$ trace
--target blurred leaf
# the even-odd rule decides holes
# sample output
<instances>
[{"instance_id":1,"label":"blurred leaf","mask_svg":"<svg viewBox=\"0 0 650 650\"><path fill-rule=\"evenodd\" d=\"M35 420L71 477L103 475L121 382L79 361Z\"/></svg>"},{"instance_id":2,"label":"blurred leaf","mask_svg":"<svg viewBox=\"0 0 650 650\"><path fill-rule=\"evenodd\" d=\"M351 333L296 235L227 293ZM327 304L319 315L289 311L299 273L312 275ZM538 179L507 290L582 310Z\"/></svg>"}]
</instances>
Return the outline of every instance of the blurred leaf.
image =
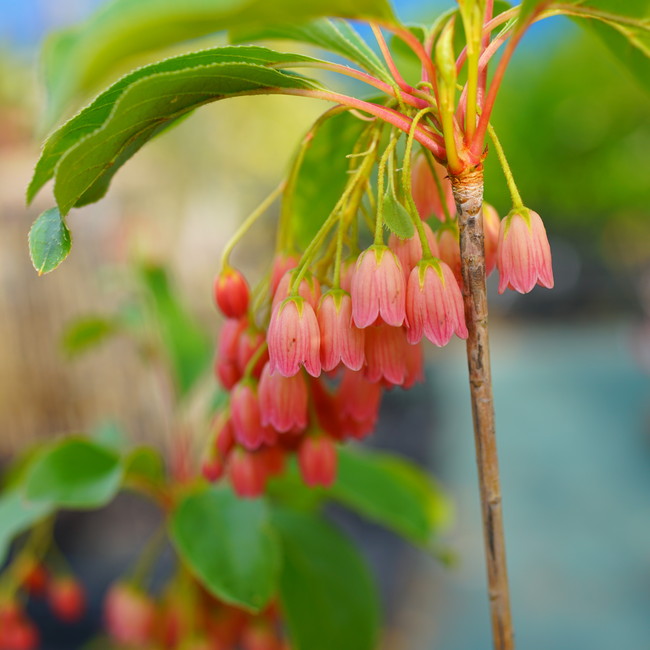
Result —
<instances>
[{"instance_id":1,"label":"blurred leaf","mask_svg":"<svg viewBox=\"0 0 650 650\"><path fill-rule=\"evenodd\" d=\"M383 206L383 216L384 222L388 229L399 237L406 239L412 237L414 233L414 228L412 220L408 212L391 191L387 191L384 195L382 202Z\"/></svg>"},{"instance_id":2,"label":"blurred leaf","mask_svg":"<svg viewBox=\"0 0 650 650\"><path fill-rule=\"evenodd\" d=\"M313 88L315 83L295 74L279 71L275 67L297 65L315 60L306 56L278 53L263 47L236 47L228 46L175 57L139 69L124 77L100 95L87 107L51 135L45 144L27 192L28 201L32 200L44 183L55 175L55 196L64 215L75 205L84 205L102 198L116 170L149 140L198 106L227 97L256 92L282 92L283 88Z\"/></svg>"},{"instance_id":3,"label":"blurred leaf","mask_svg":"<svg viewBox=\"0 0 650 650\"><path fill-rule=\"evenodd\" d=\"M11 542L16 536L30 528L35 523L47 516L53 511L52 504L47 502L35 502L28 499L17 487L3 492L0 496L0 566L4 564Z\"/></svg>"},{"instance_id":4,"label":"blurred leaf","mask_svg":"<svg viewBox=\"0 0 650 650\"><path fill-rule=\"evenodd\" d=\"M392 79L385 66L366 42L348 22L339 20L320 19L309 23L277 25L259 24L236 28L230 31L230 40L234 43L244 43L262 40L282 39L305 43L318 47L340 55L359 65L387 83L391 83Z\"/></svg>"},{"instance_id":5,"label":"blurred leaf","mask_svg":"<svg viewBox=\"0 0 650 650\"><path fill-rule=\"evenodd\" d=\"M338 451L339 464L337 481L330 491L331 496L368 518L389 528L418 545L430 546L435 536L450 522L451 504L440 488L426 473L411 463L391 455L365 451L350 447L340 447Z\"/></svg>"},{"instance_id":6,"label":"blurred leaf","mask_svg":"<svg viewBox=\"0 0 650 650\"><path fill-rule=\"evenodd\" d=\"M52 208L42 213L34 222L29 233L29 245L32 264L40 276L53 270L60 265L70 252L71 246L71 238L70 233L62 218L58 208Z\"/></svg>"},{"instance_id":7,"label":"blurred leaf","mask_svg":"<svg viewBox=\"0 0 650 650\"><path fill-rule=\"evenodd\" d=\"M155 324L159 329L162 341L180 394L184 395L194 384L211 362L212 356L212 345L206 333L187 311L171 287L167 273L162 267L149 266L141 268L141 277L151 299Z\"/></svg>"},{"instance_id":8,"label":"blurred leaf","mask_svg":"<svg viewBox=\"0 0 650 650\"><path fill-rule=\"evenodd\" d=\"M332 117L324 122L317 131L305 155L294 192L291 227L297 242L303 248L309 244L339 199L348 179L349 160L346 156L353 151L354 145L368 124L345 112ZM324 182L323 170L327 169L327 181Z\"/></svg>"},{"instance_id":9,"label":"blurred leaf","mask_svg":"<svg viewBox=\"0 0 650 650\"><path fill-rule=\"evenodd\" d=\"M44 53L46 83L49 96L47 119L48 124L55 122L70 101L79 95L84 95L122 67L129 57L222 30L251 23L270 24L297 22L320 16L337 16L351 18L377 18L393 21L393 13L387 0L272 0L182 0L113 0L96 11L87 22L77 27L63 31L50 38Z\"/></svg>"},{"instance_id":10,"label":"blurred leaf","mask_svg":"<svg viewBox=\"0 0 650 650\"><path fill-rule=\"evenodd\" d=\"M536 11L544 9L546 5L552 4L552 0L522 0L519 6L518 23L518 28L526 22ZM568 0L567 4L571 4L574 0Z\"/></svg>"},{"instance_id":11,"label":"blurred leaf","mask_svg":"<svg viewBox=\"0 0 650 650\"><path fill-rule=\"evenodd\" d=\"M109 420L104 420L94 427L90 434L93 442L95 442L110 450L119 454L126 448L128 440L125 432L115 421Z\"/></svg>"},{"instance_id":12,"label":"blurred leaf","mask_svg":"<svg viewBox=\"0 0 650 650\"><path fill-rule=\"evenodd\" d=\"M280 581L280 597L293 648L297 650L331 650L335 648L361 650L372 650L376 648L378 632L378 606L376 592L367 568L355 547L337 531L316 516L278 508L274 513L273 519L281 538L283 550L283 563Z\"/></svg>"},{"instance_id":13,"label":"blurred leaf","mask_svg":"<svg viewBox=\"0 0 650 650\"><path fill-rule=\"evenodd\" d=\"M165 474L164 461L159 451L149 446L141 446L132 450L126 457L124 461L124 479L125 483L132 481L138 482L143 480L154 485L160 485L164 480Z\"/></svg>"},{"instance_id":14,"label":"blurred leaf","mask_svg":"<svg viewBox=\"0 0 650 650\"><path fill-rule=\"evenodd\" d=\"M237 498L229 488L206 487L185 497L171 514L170 535L182 560L209 591L224 601L254 611L260 611L269 601L276 592L280 558L279 546L270 524L266 502L262 499L249 500Z\"/></svg>"},{"instance_id":15,"label":"blurred leaf","mask_svg":"<svg viewBox=\"0 0 650 650\"><path fill-rule=\"evenodd\" d=\"M84 353L106 341L121 330L120 324L115 320L99 316L91 316L77 319L67 326L64 332L62 340L62 346L65 353L72 358Z\"/></svg>"},{"instance_id":16,"label":"blurred leaf","mask_svg":"<svg viewBox=\"0 0 650 650\"><path fill-rule=\"evenodd\" d=\"M104 447L83 438L67 438L50 446L36 457L25 477L23 489L28 499L64 508L96 508L104 505L112 499L118 491L122 476L122 467L118 455Z\"/></svg>"}]
</instances>

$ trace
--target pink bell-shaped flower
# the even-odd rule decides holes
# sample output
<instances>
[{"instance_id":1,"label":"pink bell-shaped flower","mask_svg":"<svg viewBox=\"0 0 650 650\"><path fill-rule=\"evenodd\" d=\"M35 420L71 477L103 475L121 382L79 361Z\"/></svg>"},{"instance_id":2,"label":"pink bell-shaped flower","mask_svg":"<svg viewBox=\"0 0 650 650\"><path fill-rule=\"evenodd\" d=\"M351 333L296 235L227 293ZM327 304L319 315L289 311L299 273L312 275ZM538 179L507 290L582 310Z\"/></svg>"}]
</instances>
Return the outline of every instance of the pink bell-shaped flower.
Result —
<instances>
[{"instance_id":1,"label":"pink bell-shaped flower","mask_svg":"<svg viewBox=\"0 0 650 650\"><path fill-rule=\"evenodd\" d=\"M235 449L229 459L227 471L230 482L235 492L239 497L246 498L253 498L259 496L264 493L267 478L261 457L257 454L241 449Z\"/></svg>"},{"instance_id":2,"label":"pink bell-shaped flower","mask_svg":"<svg viewBox=\"0 0 650 650\"><path fill-rule=\"evenodd\" d=\"M357 327L365 328L375 323L379 316L387 325L400 326L404 322L405 314L405 279L398 257L385 245L373 245L361 254L358 259L351 286L352 312L353 320Z\"/></svg>"},{"instance_id":3,"label":"pink bell-shaped flower","mask_svg":"<svg viewBox=\"0 0 650 650\"><path fill-rule=\"evenodd\" d=\"M439 260L422 261L411 273L407 289L407 317L408 321L407 338L410 344L418 343L424 335L437 346L445 346L455 333L461 338L467 338L468 334L465 322L462 294L455 277L448 265Z\"/></svg>"},{"instance_id":4,"label":"pink bell-shaped flower","mask_svg":"<svg viewBox=\"0 0 650 650\"><path fill-rule=\"evenodd\" d=\"M320 332L315 312L310 303L299 297L294 296L287 299L276 306L272 314L267 337L269 349L270 369L286 377L294 376L303 365L308 373L316 378L321 372L320 349Z\"/></svg>"},{"instance_id":5,"label":"pink bell-shaped flower","mask_svg":"<svg viewBox=\"0 0 650 650\"><path fill-rule=\"evenodd\" d=\"M235 440L248 449L257 449L263 444L273 444L277 438L276 432L271 428L262 424L258 394L250 381L244 381L237 384L231 392L231 417Z\"/></svg>"},{"instance_id":6,"label":"pink bell-shaped flower","mask_svg":"<svg viewBox=\"0 0 650 650\"><path fill-rule=\"evenodd\" d=\"M344 417L348 417L359 422L370 421L375 422L377 418L382 394L381 387L377 382L371 382L362 371L358 372L345 370L336 395L336 403L337 411Z\"/></svg>"},{"instance_id":7,"label":"pink bell-shaped flower","mask_svg":"<svg viewBox=\"0 0 650 650\"><path fill-rule=\"evenodd\" d=\"M272 296L275 295L276 291L281 280L287 271L296 268L299 262L299 258L294 256L280 253L274 258L270 278L270 292Z\"/></svg>"},{"instance_id":8,"label":"pink bell-shaped flower","mask_svg":"<svg viewBox=\"0 0 650 650\"><path fill-rule=\"evenodd\" d=\"M332 370L341 363L352 370L358 370L364 365L364 331L356 327L352 321L352 304L350 295L342 290L331 290L322 297L318 307L317 316L321 339L321 364L324 371Z\"/></svg>"},{"instance_id":9,"label":"pink bell-shaped flower","mask_svg":"<svg viewBox=\"0 0 650 650\"><path fill-rule=\"evenodd\" d=\"M511 211L503 220L500 230L497 257L497 265L499 272L499 293L503 293L507 287L522 293L529 293L537 283L549 289L554 286L550 247L542 220L538 214L531 210Z\"/></svg>"},{"instance_id":10,"label":"pink bell-shaped flower","mask_svg":"<svg viewBox=\"0 0 650 650\"><path fill-rule=\"evenodd\" d=\"M298 451L298 460L301 476L305 484L311 487L319 486L330 487L336 479L337 455L335 443L330 437L322 434L306 436Z\"/></svg>"},{"instance_id":11,"label":"pink bell-shaped flower","mask_svg":"<svg viewBox=\"0 0 650 650\"><path fill-rule=\"evenodd\" d=\"M383 379L394 385L401 385L404 381L406 374L406 349L408 345L403 327L393 327L383 324L370 328L366 332L366 342L365 349L367 365L365 371L367 379L372 382L377 382Z\"/></svg>"},{"instance_id":12,"label":"pink bell-shaped flower","mask_svg":"<svg viewBox=\"0 0 650 650\"><path fill-rule=\"evenodd\" d=\"M262 425L269 425L279 432L286 432L294 430L302 430L306 428L308 419L308 391L306 382L303 374L299 372L291 377L286 377L277 372L272 372L268 362L262 371L258 389L260 411Z\"/></svg>"}]
</instances>

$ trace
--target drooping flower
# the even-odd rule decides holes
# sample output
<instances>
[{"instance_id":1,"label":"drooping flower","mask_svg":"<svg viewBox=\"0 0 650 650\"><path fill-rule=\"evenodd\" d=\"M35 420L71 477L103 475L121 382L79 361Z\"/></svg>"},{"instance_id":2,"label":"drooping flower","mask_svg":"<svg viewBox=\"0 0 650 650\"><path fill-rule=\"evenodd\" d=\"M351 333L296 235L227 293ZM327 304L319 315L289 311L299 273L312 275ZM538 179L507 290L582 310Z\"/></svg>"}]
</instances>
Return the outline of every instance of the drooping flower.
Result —
<instances>
[{"instance_id":1,"label":"drooping flower","mask_svg":"<svg viewBox=\"0 0 650 650\"><path fill-rule=\"evenodd\" d=\"M332 290L323 295L318 307L317 316L321 339L321 364L324 371L332 370L341 363L352 370L358 370L364 365L364 331L356 327L352 321L352 302L349 294L341 290Z\"/></svg>"},{"instance_id":2,"label":"drooping flower","mask_svg":"<svg viewBox=\"0 0 650 650\"><path fill-rule=\"evenodd\" d=\"M336 477L337 461L336 447L334 441L323 433L305 437L298 451L298 460L301 476L306 485L312 487L319 486L330 487L334 482Z\"/></svg>"},{"instance_id":3,"label":"drooping flower","mask_svg":"<svg viewBox=\"0 0 650 650\"><path fill-rule=\"evenodd\" d=\"M349 417L357 421L376 421L381 399L381 387L378 383L369 381L362 371L357 372L345 369L336 396L337 411L344 416Z\"/></svg>"},{"instance_id":4,"label":"drooping flower","mask_svg":"<svg viewBox=\"0 0 650 650\"><path fill-rule=\"evenodd\" d=\"M443 166L434 161L434 168L445 196L441 197L438 185L433 176L429 164L424 155L416 157L412 167L412 190L413 198L420 216L423 220L433 216L441 221L445 221L446 217L443 203L446 207L452 219L456 212L451 184L447 176L447 172Z\"/></svg>"},{"instance_id":5,"label":"drooping flower","mask_svg":"<svg viewBox=\"0 0 650 650\"><path fill-rule=\"evenodd\" d=\"M132 646L146 646L153 638L156 612L154 604L147 594L124 582L119 582L112 585L108 592L104 602L104 618L107 630L111 637L120 644Z\"/></svg>"},{"instance_id":6,"label":"drooping flower","mask_svg":"<svg viewBox=\"0 0 650 650\"><path fill-rule=\"evenodd\" d=\"M235 449L230 457L227 470L229 479L234 490L237 495L244 498L252 498L262 495L265 489L267 477L259 455L242 449Z\"/></svg>"},{"instance_id":7,"label":"drooping flower","mask_svg":"<svg viewBox=\"0 0 650 650\"><path fill-rule=\"evenodd\" d=\"M501 221L495 208L491 205L484 202L482 211L483 217L484 243L486 271L486 277L490 275L496 267L499 235Z\"/></svg>"},{"instance_id":8,"label":"drooping flower","mask_svg":"<svg viewBox=\"0 0 650 650\"><path fill-rule=\"evenodd\" d=\"M424 381L424 356L422 344L418 344L408 345L406 349L406 354L405 377L401 388L408 390L416 383Z\"/></svg>"},{"instance_id":9,"label":"drooping flower","mask_svg":"<svg viewBox=\"0 0 650 650\"><path fill-rule=\"evenodd\" d=\"M374 324L379 316L388 325L399 326L404 322L405 314L405 278L399 261L395 254L385 245L372 245L358 257L351 287L352 309L353 320L357 327L364 328Z\"/></svg>"},{"instance_id":10,"label":"drooping flower","mask_svg":"<svg viewBox=\"0 0 650 650\"><path fill-rule=\"evenodd\" d=\"M423 257L422 244L417 233L412 238L403 239L391 232L389 239L389 247L398 257L407 282L411 271ZM439 257L438 243L433 232L427 223L423 223L423 225L431 252L434 257Z\"/></svg>"},{"instance_id":11,"label":"drooping flower","mask_svg":"<svg viewBox=\"0 0 650 650\"><path fill-rule=\"evenodd\" d=\"M551 289L554 285L550 247L542 220L538 214L531 210L526 209L518 211L513 211L506 216L501 225L497 255L497 265L499 272L499 293L503 293L507 287L522 293L529 293L536 284Z\"/></svg>"},{"instance_id":12,"label":"drooping flower","mask_svg":"<svg viewBox=\"0 0 650 650\"><path fill-rule=\"evenodd\" d=\"M215 278L214 287L214 293L215 301L219 308L226 317L231 318L240 318L246 315L248 307L250 294L247 282L241 273L234 269L227 267Z\"/></svg>"},{"instance_id":13,"label":"drooping flower","mask_svg":"<svg viewBox=\"0 0 650 650\"><path fill-rule=\"evenodd\" d=\"M316 378L321 372L320 349L320 333L316 316L312 306L301 297L294 296L286 299L275 307L271 318L267 337L269 349L270 369L278 371L282 376L289 377L295 375L303 365L308 373Z\"/></svg>"},{"instance_id":14,"label":"drooping flower","mask_svg":"<svg viewBox=\"0 0 650 650\"><path fill-rule=\"evenodd\" d=\"M55 578L51 582L48 588L48 602L55 616L62 621L69 623L75 622L79 620L83 617L86 607L86 595L83 587L76 579L69 575Z\"/></svg>"},{"instance_id":15,"label":"drooping flower","mask_svg":"<svg viewBox=\"0 0 650 650\"><path fill-rule=\"evenodd\" d=\"M253 450L259 448L263 443L273 444L277 437L276 432L271 428L262 424L259 400L255 386L249 381L242 381L235 386L231 394L231 417L235 440L248 449Z\"/></svg>"},{"instance_id":16,"label":"drooping flower","mask_svg":"<svg viewBox=\"0 0 650 650\"><path fill-rule=\"evenodd\" d=\"M421 262L411 273L407 289L407 299L406 303L408 324L407 337L410 344L418 343L424 334L432 343L438 346L446 345L455 332L460 338L467 338L468 334L465 322L462 294L455 277L449 266L440 260L429 260Z\"/></svg>"},{"instance_id":17,"label":"drooping flower","mask_svg":"<svg viewBox=\"0 0 650 650\"><path fill-rule=\"evenodd\" d=\"M368 380L372 382L377 382L383 379L391 385L401 385L404 381L406 374L406 348L408 344L403 327L393 327L383 324L370 328L366 332L366 343L365 347L366 363L365 373Z\"/></svg>"},{"instance_id":18,"label":"drooping flower","mask_svg":"<svg viewBox=\"0 0 650 650\"><path fill-rule=\"evenodd\" d=\"M277 372L271 372L269 362L263 368L258 388L259 403L262 425L269 425L279 432L285 432L293 430L302 430L307 427L308 413L308 394L307 385L303 374L299 372L292 376L286 377Z\"/></svg>"}]
</instances>

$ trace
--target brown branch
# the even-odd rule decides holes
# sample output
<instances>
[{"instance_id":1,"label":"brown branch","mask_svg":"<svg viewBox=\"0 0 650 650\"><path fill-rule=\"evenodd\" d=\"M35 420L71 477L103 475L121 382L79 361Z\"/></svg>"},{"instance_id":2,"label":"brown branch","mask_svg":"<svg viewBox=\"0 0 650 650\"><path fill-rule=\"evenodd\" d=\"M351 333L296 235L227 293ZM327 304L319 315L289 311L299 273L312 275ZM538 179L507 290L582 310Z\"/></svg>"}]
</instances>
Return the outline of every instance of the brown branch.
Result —
<instances>
[{"instance_id":1,"label":"brown branch","mask_svg":"<svg viewBox=\"0 0 650 650\"><path fill-rule=\"evenodd\" d=\"M450 176L459 219L465 314L468 331L467 348L470 387L483 522L488 584L494 646L495 650L513 650L514 644L508 585L496 440L489 350L483 224L481 208L483 199L483 169L475 169L459 176Z\"/></svg>"}]
</instances>

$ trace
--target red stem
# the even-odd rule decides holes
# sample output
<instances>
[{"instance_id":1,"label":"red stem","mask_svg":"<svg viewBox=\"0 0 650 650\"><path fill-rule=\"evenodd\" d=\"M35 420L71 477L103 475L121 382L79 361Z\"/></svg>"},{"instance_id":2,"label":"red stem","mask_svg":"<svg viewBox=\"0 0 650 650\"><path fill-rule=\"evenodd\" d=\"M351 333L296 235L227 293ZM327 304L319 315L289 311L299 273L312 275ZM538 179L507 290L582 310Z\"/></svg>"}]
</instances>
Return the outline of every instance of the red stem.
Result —
<instances>
[{"instance_id":1,"label":"red stem","mask_svg":"<svg viewBox=\"0 0 650 650\"><path fill-rule=\"evenodd\" d=\"M484 29L488 25L492 18L494 0L487 0L485 10L481 57L487 49L490 43L490 32ZM477 104L482 105L487 83L487 63L481 71L480 66L480 57L479 59L479 80L477 98Z\"/></svg>"},{"instance_id":2,"label":"red stem","mask_svg":"<svg viewBox=\"0 0 650 650\"><path fill-rule=\"evenodd\" d=\"M370 26L376 39L382 53L384 59L397 85L403 90L407 92L411 92L414 90L403 78L397 67L379 26L374 23L370 23Z\"/></svg>"},{"instance_id":3,"label":"red stem","mask_svg":"<svg viewBox=\"0 0 650 650\"><path fill-rule=\"evenodd\" d=\"M281 90L282 94L310 97L330 101L355 108L372 115L392 125L406 133L410 130L412 121L395 110L376 104L364 101L357 98L334 92L317 90L285 88ZM442 160L446 158L444 143L440 136L427 130L419 124L415 131L414 138L433 153L436 157Z\"/></svg>"}]
</instances>

